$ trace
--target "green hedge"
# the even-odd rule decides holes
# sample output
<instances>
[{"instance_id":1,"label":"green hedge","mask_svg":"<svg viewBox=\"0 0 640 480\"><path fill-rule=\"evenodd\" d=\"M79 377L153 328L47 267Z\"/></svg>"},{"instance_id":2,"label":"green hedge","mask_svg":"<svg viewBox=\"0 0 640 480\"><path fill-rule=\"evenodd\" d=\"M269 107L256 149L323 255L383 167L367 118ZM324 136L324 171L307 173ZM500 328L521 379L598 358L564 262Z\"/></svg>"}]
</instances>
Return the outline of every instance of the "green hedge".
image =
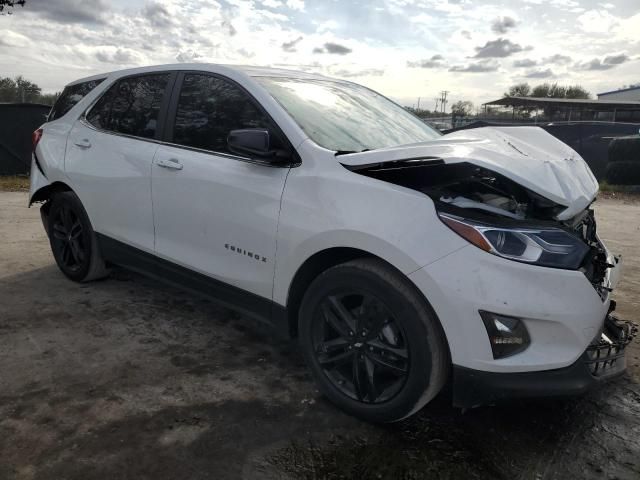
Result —
<instances>
[{"instance_id":1,"label":"green hedge","mask_svg":"<svg viewBox=\"0 0 640 480\"><path fill-rule=\"evenodd\" d=\"M617 161L608 164L606 171L606 180L609 184L616 185L640 185L640 161Z\"/></svg>"},{"instance_id":2,"label":"green hedge","mask_svg":"<svg viewBox=\"0 0 640 480\"><path fill-rule=\"evenodd\" d=\"M640 135L636 136L620 137L612 140L609 146L609 162L640 162Z\"/></svg>"}]
</instances>

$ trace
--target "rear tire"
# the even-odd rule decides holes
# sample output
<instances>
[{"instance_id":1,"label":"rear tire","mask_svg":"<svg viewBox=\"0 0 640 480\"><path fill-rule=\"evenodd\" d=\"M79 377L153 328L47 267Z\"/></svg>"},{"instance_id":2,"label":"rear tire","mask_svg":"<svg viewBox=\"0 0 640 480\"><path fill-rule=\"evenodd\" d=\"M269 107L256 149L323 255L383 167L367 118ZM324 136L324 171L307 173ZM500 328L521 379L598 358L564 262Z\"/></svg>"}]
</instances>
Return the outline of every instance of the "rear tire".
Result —
<instances>
[{"instance_id":1,"label":"rear tire","mask_svg":"<svg viewBox=\"0 0 640 480\"><path fill-rule=\"evenodd\" d=\"M449 375L450 367L449 354L445 336L433 310L407 278L381 260L368 258L355 260L328 269L314 280L304 295L299 313L300 340L305 358L322 393L338 406L350 414L372 422L393 422L408 417L420 409L440 392Z\"/></svg>"},{"instance_id":2,"label":"rear tire","mask_svg":"<svg viewBox=\"0 0 640 480\"><path fill-rule=\"evenodd\" d=\"M92 227L87 214L76 194L72 192L60 192L53 196L48 213L48 232L52 252L58 266L65 276L76 282L85 282L98 279L107 276L109 272L100 253L97 237Z\"/></svg>"}]
</instances>

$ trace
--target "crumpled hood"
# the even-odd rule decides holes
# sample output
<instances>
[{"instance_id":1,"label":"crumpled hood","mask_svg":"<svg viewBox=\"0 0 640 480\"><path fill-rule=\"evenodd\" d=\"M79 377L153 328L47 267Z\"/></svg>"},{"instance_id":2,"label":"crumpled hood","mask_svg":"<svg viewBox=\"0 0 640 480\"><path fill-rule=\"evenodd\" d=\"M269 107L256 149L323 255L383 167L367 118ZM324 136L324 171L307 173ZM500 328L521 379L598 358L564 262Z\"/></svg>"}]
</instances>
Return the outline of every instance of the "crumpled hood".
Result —
<instances>
[{"instance_id":1,"label":"crumpled hood","mask_svg":"<svg viewBox=\"0 0 640 480\"><path fill-rule=\"evenodd\" d=\"M367 165L397 160L415 159L424 157L441 159L446 163L458 163L465 162L479 166L503 175L530 190L558 204L566 207L556 218L561 221L571 218L586 208L594 199L598 191L598 183L588 166L577 152L539 127L485 127L481 128L463 130L446 135L434 141L340 156L340 162L349 166Z\"/></svg>"}]
</instances>

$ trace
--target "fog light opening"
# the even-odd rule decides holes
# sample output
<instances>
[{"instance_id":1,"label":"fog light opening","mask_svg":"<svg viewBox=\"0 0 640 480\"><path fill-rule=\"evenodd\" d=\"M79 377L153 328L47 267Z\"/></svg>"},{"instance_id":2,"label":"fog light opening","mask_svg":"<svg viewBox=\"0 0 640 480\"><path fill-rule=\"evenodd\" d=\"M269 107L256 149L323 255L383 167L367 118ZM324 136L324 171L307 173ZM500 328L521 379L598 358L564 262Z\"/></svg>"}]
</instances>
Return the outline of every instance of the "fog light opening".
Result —
<instances>
[{"instance_id":1,"label":"fog light opening","mask_svg":"<svg viewBox=\"0 0 640 480\"><path fill-rule=\"evenodd\" d=\"M530 345L530 337L522 319L502 315L484 311L479 311L481 317L486 328L494 359L499 359L511 356L523 351Z\"/></svg>"}]
</instances>

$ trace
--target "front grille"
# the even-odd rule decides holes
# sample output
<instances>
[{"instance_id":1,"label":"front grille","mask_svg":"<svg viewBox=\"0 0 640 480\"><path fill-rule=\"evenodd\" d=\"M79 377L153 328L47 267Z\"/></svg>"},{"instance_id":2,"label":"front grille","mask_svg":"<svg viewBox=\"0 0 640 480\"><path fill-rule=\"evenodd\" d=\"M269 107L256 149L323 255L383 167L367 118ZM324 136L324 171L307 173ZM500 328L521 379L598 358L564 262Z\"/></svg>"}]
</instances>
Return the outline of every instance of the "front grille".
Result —
<instances>
[{"instance_id":1,"label":"front grille","mask_svg":"<svg viewBox=\"0 0 640 480\"><path fill-rule=\"evenodd\" d=\"M619 372L625 368L625 348L632 340L637 335L638 327L634 322L622 321L610 314L606 318L603 331L599 337L586 349L586 362L592 375L596 377L600 377L614 374Z\"/></svg>"}]
</instances>

